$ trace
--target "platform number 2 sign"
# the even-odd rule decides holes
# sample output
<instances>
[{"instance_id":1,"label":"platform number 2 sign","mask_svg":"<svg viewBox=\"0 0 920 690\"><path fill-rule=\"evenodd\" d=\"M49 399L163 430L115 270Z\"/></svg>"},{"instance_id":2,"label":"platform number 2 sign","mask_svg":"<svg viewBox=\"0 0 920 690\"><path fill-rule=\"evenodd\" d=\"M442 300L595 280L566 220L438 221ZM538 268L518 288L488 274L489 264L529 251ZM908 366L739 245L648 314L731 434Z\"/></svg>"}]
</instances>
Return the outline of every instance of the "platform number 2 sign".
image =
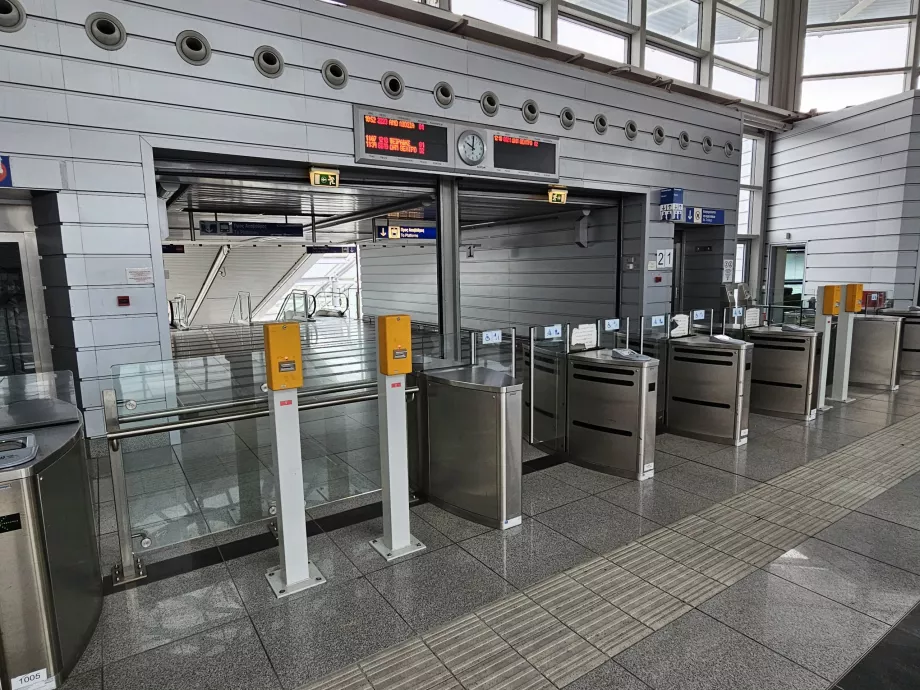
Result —
<instances>
[{"instance_id":1,"label":"platform number 2 sign","mask_svg":"<svg viewBox=\"0 0 920 690\"><path fill-rule=\"evenodd\" d=\"M668 249L666 250L658 250L656 253L656 269L659 270L673 268L673 249Z\"/></svg>"}]
</instances>

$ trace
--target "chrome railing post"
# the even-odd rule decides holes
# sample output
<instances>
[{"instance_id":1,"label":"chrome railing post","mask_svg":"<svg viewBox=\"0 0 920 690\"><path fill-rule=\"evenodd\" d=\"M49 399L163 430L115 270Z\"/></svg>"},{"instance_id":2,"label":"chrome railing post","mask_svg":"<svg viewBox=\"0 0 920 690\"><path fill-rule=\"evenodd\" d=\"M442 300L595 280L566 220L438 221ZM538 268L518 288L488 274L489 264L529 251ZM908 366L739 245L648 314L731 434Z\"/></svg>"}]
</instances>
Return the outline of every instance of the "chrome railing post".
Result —
<instances>
[{"instance_id":1,"label":"chrome railing post","mask_svg":"<svg viewBox=\"0 0 920 690\"><path fill-rule=\"evenodd\" d=\"M470 331L470 348L471 356L470 363L475 366L477 363L477 331Z\"/></svg>"},{"instance_id":2,"label":"chrome railing post","mask_svg":"<svg viewBox=\"0 0 920 690\"><path fill-rule=\"evenodd\" d=\"M532 326L530 328L529 370L530 380L530 394L529 417L530 418L529 431L530 443L534 444L534 418L535 396L535 388L534 384L535 378L535 351L536 327Z\"/></svg>"},{"instance_id":3,"label":"chrome railing post","mask_svg":"<svg viewBox=\"0 0 920 690\"><path fill-rule=\"evenodd\" d=\"M141 559L136 557L134 553L128 501L128 495L122 455L122 441L117 438L107 438L107 444L111 466L117 530L119 544L120 562L113 567L112 572L113 585L121 585L145 578L146 574ZM104 390L103 395L103 403L107 434L112 434L120 431L118 416L116 394L114 390Z\"/></svg>"},{"instance_id":4,"label":"chrome railing post","mask_svg":"<svg viewBox=\"0 0 920 690\"><path fill-rule=\"evenodd\" d=\"M511 374L512 378L516 378L516 327L511 327Z\"/></svg>"}]
</instances>

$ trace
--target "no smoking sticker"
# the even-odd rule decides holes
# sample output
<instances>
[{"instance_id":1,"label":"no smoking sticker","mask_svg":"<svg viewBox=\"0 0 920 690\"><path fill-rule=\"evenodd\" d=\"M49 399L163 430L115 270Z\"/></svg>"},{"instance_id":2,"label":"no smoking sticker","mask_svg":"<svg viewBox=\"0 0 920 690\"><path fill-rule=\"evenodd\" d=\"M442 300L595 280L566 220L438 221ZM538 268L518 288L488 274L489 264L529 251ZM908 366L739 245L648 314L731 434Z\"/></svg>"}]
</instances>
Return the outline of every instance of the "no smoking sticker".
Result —
<instances>
[{"instance_id":1,"label":"no smoking sticker","mask_svg":"<svg viewBox=\"0 0 920 690\"><path fill-rule=\"evenodd\" d=\"M12 173L10 165L10 161L8 156L0 156L0 187L12 187L13 185Z\"/></svg>"}]
</instances>

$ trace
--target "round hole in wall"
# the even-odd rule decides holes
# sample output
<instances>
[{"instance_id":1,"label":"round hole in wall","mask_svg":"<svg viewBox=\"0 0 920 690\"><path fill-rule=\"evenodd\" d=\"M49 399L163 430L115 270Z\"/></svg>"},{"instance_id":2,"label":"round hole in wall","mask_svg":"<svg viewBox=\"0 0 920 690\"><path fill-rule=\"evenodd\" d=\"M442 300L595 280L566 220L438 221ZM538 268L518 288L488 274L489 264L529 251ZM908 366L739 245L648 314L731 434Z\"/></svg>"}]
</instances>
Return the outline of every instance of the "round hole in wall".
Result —
<instances>
[{"instance_id":1,"label":"round hole in wall","mask_svg":"<svg viewBox=\"0 0 920 690\"><path fill-rule=\"evenodd\" d=\"M656 144L661 145L665 140L665 132L662 126L659 125L654 127L652 132L654 140Z\"/></svg>"},{"instance_id":2,"label":"round hole in wall","mask_svg":"<svg viewBox=\"0 0 920 690\"><path fill-rule=\"evenodd\" d=\"M638 134L638 126L634 121L630 120L625 123L624 130L627 139L631 140L635 140Z\"/></svg>"},{"instance_id":3,"label":"round hole in wall","mask_svg":"<svg viewBox=\"0 0 920 690\"><path fill-rule=\"evenodd\" d=\"M726 142L724 146L724 152L727 157L731 157L734 152L735 148L732 142Z\"/></svg>"},{"instance_id":4,"label":"round hole in wall","mask_svg":"<svg viewBox=\"0 0 920 690\"><path fill-rule=\"evenodd\" d=\"M522 115L525 121L533 125L539 119L540 113L540 109L537 103L534 100L530 99L525 101L522 107Z\"/></svg>"},{"instance_id":5,"label":"round hole in wall","mask_svg":"<svg viewBox=\"0 0 920 690\"><path fill-rule=\"evenodd\" d=\"M678 137L678 143L682 149L687 149L690 143L690 139L689 134L685 131L681 131Z\"/></svg>"},{"instance_id":6,"label":"round hole in wall","mask_svg":"<svg viewBox=\"0 0 920 690\"><path fill-rule=\"evenodd\" d=\"M254 57L254 62L256 67L260 73L269 78L277 78L283 73L285 64L281 55L277 50L270 46L262 46L256 50Z\"/></svg>"},{"instance_id":7,"label":"round hole in wall","mask_svg":"<svg viewBox=\"0 0 920 690\"><path fill-rule=\"evenodd\" d=\"M570 131L574 126L576 122L576 117L574 111L569 107L564 107L560 113L560 122L563 128Z\"/></svg>"},{"instance_id":8,"label":"round hole in wall","mask_svg":"<svg viewBox=\"0 0 920 690\"><path fill-rule=\"evenodd\" d=\"M713 145L712 139L708 136L704 136L702 140L702 147L704 152L707 153L711 152Z\"/></svg>"},{"instance_id":9,"label":"round hole in wall","mask_svg":"<svg viewBox=\"0 0 920 690\"><path fill-rule=\"evenodd\" d=\"M0 0L0 31L11 33L22 29L26 22L27 16L25 11L18 0Z\"/></svg>"},{"instance_id":10,"label":"round hole in wall","mask_svg":"<svg viewBox=\"0 0 920 690\"><path fill-rule=\"evenodd\" d=\"M497 96L494 92L488 91L481 96L480 103L483 113L490 117L495 116L498 112L500 107L500 103Z\"/></svg>"},{"instance_id":11,"label":"round hole in wall","mask_svg":"<svg viewBox=\"0 0 920 690\"><path fill-rule=\"evenodd\" d=\"M609 125L608 120L606 116L602 114L598 114L594 120L594 127L597 134L602 135L606 133L608 129Z\"/></svg>"},{"instance_id":12,"label":"round hole in wall","mask_svg":"<svg viewBox=\"0 0 920 690\"><path fill-rule=\"evenodd\" d=\"M335 89L341 89L347 84L348 78L348 72L344 64L339 61L334 59L330 59L325 62L322 67L322 76L327 85Z\"/></svg>"},{"instance_id":13,"label":"round hole in wall","mask_svg":"<svg viewBox=\"0 0 920 690\"><path fill-rule=\"evenodd\" d=\"M93 43L104 50L116 50L122 48L127 39L127 33L122 23L116 18L110 14L99 12L90 15L87 19L85 27L88 36Z\"/></svg>"},{"instance_id":14,"label":"round hole in wall","mask_svg":"<svg viewBox=\"0 0 920 690\"><path fill-rule=\"evenodd\" d=\"M187 30L179 34L176 43L179 55L187 62L196 66L205 64L211 59L211 48L209 43L203 35L195 31Z\"/></svg>"},{"instance_id":15,"label":"round hole in wall","mask_svg":"<svg viewBox=\"0 0 920 690\"><path fill-rule=\"evenodd\" d=\"M435 87L433 92L436 103L443 108L448 108L454 103L454 92L452 87L446 82L439 82Z\"/></svg>"},{"instance_id":16,"label":"round hole in wall","mask_svg":"<svg viewBox=\"0 0 920 690\"><path fill-rule=\"evenodd\" d=\"M393 99L399 99L403 95L405 87L403 79L397 72L386 72L381 79L381 84L384 92L387 96Z\"/></svg>"}]
</instances>

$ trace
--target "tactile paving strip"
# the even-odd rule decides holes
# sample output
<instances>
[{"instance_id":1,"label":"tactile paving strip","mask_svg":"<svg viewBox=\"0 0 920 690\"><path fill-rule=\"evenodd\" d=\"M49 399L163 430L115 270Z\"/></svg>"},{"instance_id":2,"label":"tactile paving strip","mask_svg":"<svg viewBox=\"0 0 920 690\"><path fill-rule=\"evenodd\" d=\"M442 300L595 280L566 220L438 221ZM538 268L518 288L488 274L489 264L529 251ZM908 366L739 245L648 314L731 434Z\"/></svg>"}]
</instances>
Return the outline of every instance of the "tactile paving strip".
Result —
<instances>
[{"instance_id":1,"label":"tactile paving strip","mask_svg":"<svg viewBox=\"0 0 920 690\"><path fill-rule=\"evenodd\" d=\"M383 651L359 662L359 666L375 690L430 690L462 687L448 670L419 638L414 638L404 643Z\"/></svg>"},{"instance_id":2,"label":"tactile paving strip","mask_svg":"<svg viewBox=\"0 0 920 690\"><path fill-rule=\"evenodd\" d=\"M302 686L300 690L374 690L357 665L352 665L328 675L317 681L310 682L308 685Z\"/></svg>"}]
</instances>

